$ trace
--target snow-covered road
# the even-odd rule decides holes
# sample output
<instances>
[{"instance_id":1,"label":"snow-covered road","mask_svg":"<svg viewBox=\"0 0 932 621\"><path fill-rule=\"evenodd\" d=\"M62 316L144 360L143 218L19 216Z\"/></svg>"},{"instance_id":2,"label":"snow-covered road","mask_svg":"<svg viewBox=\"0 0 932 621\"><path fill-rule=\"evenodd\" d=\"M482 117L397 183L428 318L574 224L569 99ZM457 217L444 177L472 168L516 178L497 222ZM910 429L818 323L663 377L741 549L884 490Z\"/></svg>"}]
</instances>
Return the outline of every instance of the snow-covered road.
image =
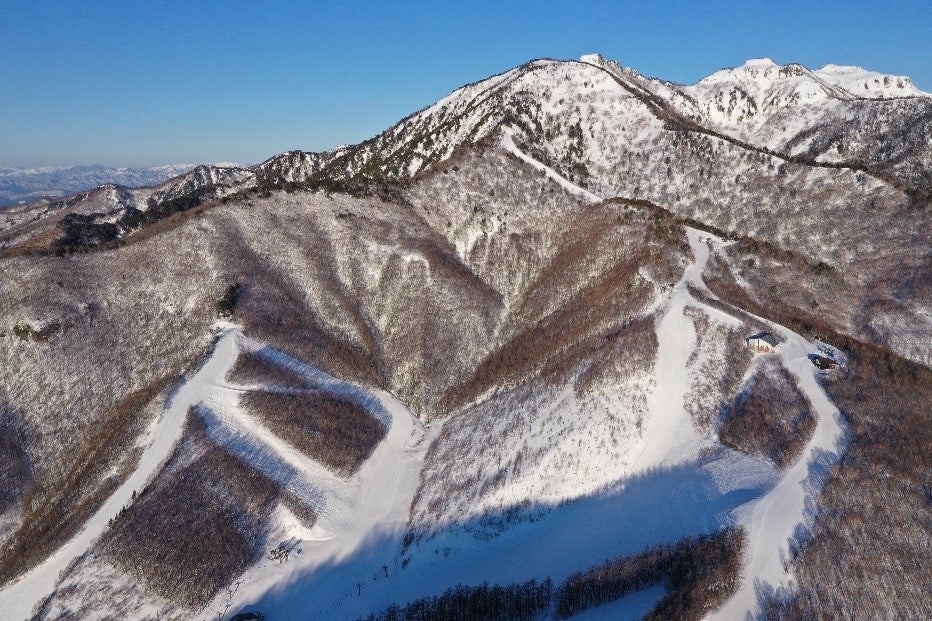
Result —
<instances>
[{"instance_id":1,"label":"snow-covered road","mask_svg":"<svg viewBox=\"0 0 932 621\"><path fill-rule=\"evenodd\" d=\"M542 172L559 185L569 192L580 196L593 203L598 202L602 200L599 196L573 183L548 166L522 152L515 143L513 138L516 130L506 126L502 131L502 136L501 145L503 149Z\"/></svg>"}]
</instances>

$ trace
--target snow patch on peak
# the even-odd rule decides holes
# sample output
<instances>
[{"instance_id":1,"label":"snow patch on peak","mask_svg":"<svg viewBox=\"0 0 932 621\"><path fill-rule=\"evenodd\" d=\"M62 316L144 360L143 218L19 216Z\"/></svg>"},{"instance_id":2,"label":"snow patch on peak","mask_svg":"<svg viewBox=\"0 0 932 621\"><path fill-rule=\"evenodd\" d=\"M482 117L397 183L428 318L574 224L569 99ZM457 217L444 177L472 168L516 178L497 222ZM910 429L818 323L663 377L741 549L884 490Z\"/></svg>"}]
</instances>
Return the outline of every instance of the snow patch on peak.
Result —
<instances>
[{"instance_id":1,"label":"snow patch on peak","mask_svg":"<svg viewBox=\"0 0 932 621\"><path fill-rule=\"evenodd\" d=\"M770 84L778 80L782 77L787 77L786 73L797 74L793 71L787 72L786 69L791 66L784 67L767 58L749 59L739 67L721 69L703 79L694 86L727 84L736 85L751 80L760 83Z\"/></svg>"},{"instance_id":2,"label":"snow patch on peak","mask_svg":"<svg viewBox=\"0 0 932 621\"><path fill-rule=\"evenodd\" d=\"M601 54L597 53L590 54L586 54L581 56L579 60L584 63L588 63L597 65L601 65L605 62L605 58Z\"/></svg>"},{"instance_id":3,"label":"snow patch on peak","mask_svg":"<svg viewBox=\"0 0 932 621\"><path fill-rule=\"evenodd\" d=\"M845 74L866 72L863 68L857 66L845 65L838 65L830 63L815 71L817 73L822 73Z\"/></svg>"},{"instance_id":4,"label":"snow patch on peak","mask_svg":"<svg viewBox=\"0 0 932 621\"><path fill-rule=\"evenodd\" d=\"M845 89L857 97L866 98L892 98L901 97L932 96L916 88L908 76L889 75L855 66L828 64L812 72L821 79L834 85Z\"/></svg>"},{"instance_id":5,"label":"snow patch on peak","mask_svg":"<svg viewBox=\"0 0 932 621\"><path fill-rule=\"evenodd\" d=\"M742 66L742 68L776 68L781 66L772 60L768 58L757 58L747 60Z\"/></svg>"}]
</instances>

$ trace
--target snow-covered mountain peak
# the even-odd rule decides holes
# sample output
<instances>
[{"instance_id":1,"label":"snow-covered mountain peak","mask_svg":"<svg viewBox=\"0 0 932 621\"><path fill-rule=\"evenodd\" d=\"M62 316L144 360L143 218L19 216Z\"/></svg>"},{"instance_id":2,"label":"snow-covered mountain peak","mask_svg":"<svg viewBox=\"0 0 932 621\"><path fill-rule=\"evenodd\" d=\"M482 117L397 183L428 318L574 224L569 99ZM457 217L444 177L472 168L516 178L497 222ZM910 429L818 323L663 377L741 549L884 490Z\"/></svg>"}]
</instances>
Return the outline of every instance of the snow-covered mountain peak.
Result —
<instances>
[{"instance_id":1,"label":"snow-covered mountain peak","mask_svg":"<svg viewBox=\"0 0 932 621\"><path fill-rule=\"evenodd\" d=\"M855 66L828 64L811 73L834 85L845 89L858 98L890 98L923 96L928 98L932 95L917 89L908 76L889 75Z\"/></svg>"},{"instance_id":2,"label":"snow-covered mountain peak","mask_svg":"<svg viewBox=\"0 0 932 621\"><path fill-rule=\"evenodd\" d=\"M590 54L585 54L580 57L580 62L598 65L600 65L605 62L605 58L601 54L597 53Z\"/></svg>"},{"instance_id":3,"label":"snow-covered mountain peak","mask_svg":"<svg viewBox=\"0 0 932 621\"><path fill-rule=\"evenodd\" d=\"M742 68L746 69L759 68L765 69L770 68L779 68L780 66L772 60L768 58L757 58L753 59L750 59L743 64Z\"/></svg>"},{"instance_id":4,"label":"snow-covered mountain peak","mask_svg":"<svg viewBox=\"0 0 932 621\"><path fill-rule=\"evenodd\" d=\"M756 131L774 115L803 106L824 106L832 100L849 100L854 98L842 89L837 89L819 79L803 66L798 64L780 65L769 59L751 59L739 67L723 69L684 89L696 102L700 118L721 130L736 132L744 138L748 137L748 131Z\"/></svg>"},{"instance_id":5,"label":"snow-covered mountain peak","mask_svg":"<svg viewBox=\"0 0 932 621\"><path fill-rule=\"evenodd\" d=\"M750 83L754 83L760 86L769 86L784 80L796 78L805 75L808 71L801 65L795 64L781 65L768 58L749 59L740 67L725 68L710 75L698 82L694 87L719 85L723 84L739 86Z\"/></svg>"},{"instance_id":6,"label":"snow-covered mountain peak","mask_svg":"<svg viewBox=\"0 0 932 621\"><path fill-rule=\"evenodd\" d=\"M813 93L820 89L830 98L846 100L851 99L876 99L921 96L930 96L915 87L909 77L888 75L854 66L847 66L830 64L813 71L798 63L781 65L768 58L749 59L739 67L722 69L701 80L691 88L696 89L726 85L747 89L752 83L757 88L803 89Z\"/></svg>"}]
</instances>

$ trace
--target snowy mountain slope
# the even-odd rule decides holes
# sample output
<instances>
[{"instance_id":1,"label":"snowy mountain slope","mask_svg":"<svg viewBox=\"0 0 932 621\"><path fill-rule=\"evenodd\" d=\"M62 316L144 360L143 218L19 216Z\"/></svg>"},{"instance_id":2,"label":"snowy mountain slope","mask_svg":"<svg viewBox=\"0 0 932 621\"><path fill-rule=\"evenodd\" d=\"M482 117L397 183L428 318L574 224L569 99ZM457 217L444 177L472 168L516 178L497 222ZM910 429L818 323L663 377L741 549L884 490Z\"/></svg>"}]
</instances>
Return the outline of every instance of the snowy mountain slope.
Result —
<instances>
[{"instance_id":1,"label":"snowy mountain slope","mask_svg":"<svg viewBox=\"0 0 932 621\"><path fill-rule=\"evenodd\" d=\"M0 575L2 600L38 575L55 590L41 616L215 618L258 606L270 619L307 615L351 619L455 586L563 579L605 561L739 523L747 536L736 595L724 602L729 616L772 606L769 593L794 593L795 555L819 503L822 478L805 478L839 459L842 424L824 389L837 393L846 371L817 377L807 355L821 351L814 335L888 356L878 368L905 369L892 387L924 377L890 349L926 361L922 330L929 312L927 210L918 187L930 167L923 150L924 95L887 99L848 98L844 80L757 63L718 77L722 88L739 87L749 98L773 120L794 106L818 109L868 157L833 165L814 160L830 134L827 125L808 126L804 158L771 151L743 129L765 134L771 122L759 116L705 121L700 95L590 55L579 62L541 60L463 88L365 143L322 154L288 152L249 169L202 167L153 189L104 187L62 202L15 209L0 262L0 465ZM807 398L818 421L813 436L798 432L799 457L785 469L719 445L716 426L755 369L741 337L770 328L785 340L770 359ZM292 374L288 383L212 379L198 398L197 423L184 429L164 468L146 456L168 394L186 395L182 369L211 367L196 359L209 346L209 326L219 313L233 313L247 339L220 342ZM313 387L353 403L387 425L387 434L355 469L338 474L288 430L304 419L312 436L319 402L303 401L289 427L250 406L256 390L292 399ZM183 574L188 562L146 539L140 526L214 545L197 574ZM204 521L181 506L179 523L152 507L188 495L219 518ZM144 493L101 530L99 516L142 476ZM859 455L888 455L893 443L864 444L863 422L852 417ZM897 565L892 546L871 553L884 559L870 570L886 579ZM661 585L631 604L647 611L670 592ZM837 499L846 458L828 473L830 499ZM916 576L899 588L907 603L923 580ZM291 551L285 563L268 556L282 544ZM76 559L58 581L61 554ZM898 393L898 399L922 398L922 388ZM702 228L736 238L727 244ZM881 602L874 611L906 610ZM919 137L897 140L909 127ZM877 469L895 480L898 469Z\"/></svg>"},{"instance_id":2,"label":"snowy mountain slope","mask_svg":"<svg viewBox=\"0 0 932 621\"><path fill-rule=\"evenodd\" d=\"M807 494L815 491L795 479L796 467L781 477L736 454L698 461L699 450L712 441L697 435L686 409L655 401L640 442L622 442L634 448L638 458L609 478L621 484L598 486L567 504L533 491L534 503L527 505L511 492L486 516L504 515L508 538L471 527L459 535L447 525L426 545L418 540L402 557L401 528L407 516L407 501L395 502L395 535L379 535L359 557L360 534L374 530L384 533L389 523L378 512L325 509L315 528L302 534L301 555L283 565L263 560L239 579L236 588L220 594L210 609L223 613L253 602L272 619L285 619L312 606L319 614L332 618L360 615L395 601L433 592L460 582L521 580L529 576L562 578L582 564L596 562L607 554L637 550L651 542L704 531L726 521L731 510L741 515L752 507L772 505L772 496L787 486ZM683 368L692 350L681 347L680 331L669 321L684 321L684 305L704 306L689 294L685 283L700 284L701 263L688 269L659 322L661 348L652 383L683 391ZM755 585L761 580L779 581L784 575L778 552L785 539L771 528L753 536L753 550L765 548L778 559L776 576L772 565L757 566L752 550L744 583ZM355 481L371 480L378 498L394 502L384 480L365 473L403 472L379 462L381 454L404 455L389 437ZM590 473L569 459L574 453L564 453L561 480L554 489L581 491L575 475L587 481ZM322 487L322 502L348 506L339 489L317 475L310 475ZM804 517L802 505L781 515L790 533ZM416 458L401 479L413 495L420 467ZM750 600L740 594L728 602L735 609L753 611L754 590ZM675 487L690 490L676 502L656 505L656 497L669 501ZM693 519L657 518L663 506L677 515L691 514ZM701 262L704 244L697 231L690 238ZM585 546L570 535L582 527L590 533ZM645 521L637 515L651 515L650 524L667 524L663 529L644 528ZM571 419L577 416L559 401L555 410ZM816 435L813 440L831 449L831 436ZM400 429L396 412L391 426L404 438L411 434ZM537 439L564 436L537 430ZM605 437L588 423L590 438ZM337 561L334 566L318 566L323 559ZM233 413L236 405L213 405ZM608 527L630 523L636 530ZM654 475L658 468L671 470L669 475ZM523 558L519 568L506 559ZM538 409L532 402L522 401L523 407ZM273 584L287 585L284 590L270 589ZM500 555L502 562L490 562L490 556ZM723 316L717 309L707 309L715 317ZM284 534L300 532L293 524ZM808 468L807 458L800 461L800 468ZM813 348L800 341L804 353ZM461 514L454 523L468 523ZM65 580L73 582L80 576L68 575ZM662 362L668 355L679 362ZM541 547L541 541L557 544ZM692 511L682 511L684 502ZM362 492L357 498L372 497ZM461 440L461 432L451 433Z\"/></svg>"},{"instance_id":3,"label":"snowy mountain slope","mask_svg":"<svg viewBox=\"0 0 932 621\"><path fill-rule=\"evenodd\" d=\"M224 382L241 349L256 351L265 345L246 340L235 326L221 325L223 331L209 358L172 396L157 424L146 433L147 448L133 473L83 528L51 557L0 592L0 607L9 612L17 611L24 616L53 592L54 587L73 559L87 555L109 521L117 520L165 463L184 428L185 419L194 407L207 424L207 437L283 485L286 494L312 506L317 519L312 530L295 530L296 523L286 524L288 534L304 533L312 539L297 569L294 562L284 569L305 571L337 554L350 555L374 529L383 532L393 519L398 530L403 527L420 463L418 444L424 430L402 405L385 393L373 393L364 388L337 380L305 364L287 357L281 362L295 369L321 391L354 395L381 418L390 431L360 472L346 481L301 454L253 420L237 406L235 389ZM240 598L263 590L263 582L282 580L278 562L263 564L239 580L246 583L240 591ZM105 603L99 601L65 602L46 604L44 614L75 614L83 608L89 612ZM153 604L144 597L139 605L123 601L124 611L145 609ZM109 570L119 583L119 571L110 565ZM283 507L278 513L291 514ZM396 494L391 486L401 486ZM163 609L162 614L175 614Z\"/></svg>"},{"instance_id":4,"label":"snowy mountain slope","mask_svg":"<svg viewBox=\"0 0 932 621\"><path fill-rule=\"evenodd\" d=\"M0 608L28 616L35 606L52 593L59 576L74 559L83 555L106 529L109 521L134 500L137 492L145 487L163 466L180 437L188 410L202 401L211 386L226 374L235 359L235 334L229 331L219 342L208 363L189 379L171 399L156 426L147 432L148 444L134 471L85 524L78 534L58 549L54 554L3 590L0 596Z\"/></svg>"},{"instance_id":5,"label":"snowy mountain slope","mask_svg":"<svg viewBox=\"0 0 932 621\"><path fill-rule=\"evenodd\" d=\"M14 483L26 500L21 508L28 517L59 498L61 503L42 525L45 545L52 546L83 518L71 510L86 506L114 480L98 473L113 453L132 461L132 451L121 452L127 439L107 434L121 416L139 416L126 396L171 378L204 348L204 332L226 287L239 280L245 289L241 310L250 333L341 375L389 386L425 418L437 414L449 391L470 380L478 364L508 340L519 346L522 324L502 330L503 312L492 282L508 291L515 284L504 279L510 265L499 265L486 282L457 260L455 245L419 219L410 205L312 192L231 204L232 210L211 211L163 234L107 252L68 257L18 257L5 260L1 348L3 355L4 419L24 428L24 437L11 448L29 461L28 477ZM568 219L554 222L544 215L525 223L553 227L554 248L539 255L532 245L513 256L525 264L529 277L524 289L508 294L523 299L552 255L559 255L567 237L560 232L584 217L580 205L557 184L542 182L532 167L517 166L505 154L491 158L496 166L511 166L510 176L502 178L498 193L507 204L505 188L532 188L565 212ZM575 337L566 339L555 352L543 350L515 378L599 344L605 325L573 349L562 351ZM587 297L585 286L611 276L610 265L629 247L626 243L599 260L598 271L576 285ZM551 269L550 282L573 282L579 259ZM560 309L564 303L525 306L521 316L533 318ZM579 303L563 312L571 322L588 322ZM605 228L617 208L601 210L591 226ZM625 236L637 241L643 231L635 213ZM471 381L484 390L501 379L488 374ZM636 291L645 296L657 286L638 276ZM655 240L646 245L659 258L666 245ZM602 248L611 249L616 233L608 227ZM30 562L7 546L8 561ZM11 535L24 546L31 535L24 531ZM510 212L508 223L523 219L523 214ZM45 553L40 545L30 547L37 556ZM444 338L451 349L435 347ZM618 305L624 295L605 301ZM663 262L651 267L662 274ZM130 434L136 425L120 426Z\"/></svg>"},{"instance_id":6,"label":"snowy mountain slope","mask_svg":"<svg viewBox=\"0 0 932 621\"><path fill-rule=\"evenodd\" d=\"M798 132L817 123L823 116L845 116L845 103L857 100L884 100L904 98L928 98L932 96L917 89L908 77L888 76L854 67L829 65L814 71L797 64L781 66L768 59L754 59L737 68L718 71L694 85L683 87L683 91L694 99L699 117L715 128L745 140L777 150Z\"/></svg>"},{"instance_id":7,"label":"snowy mountain slope","mask_svg":"<svg viewBox=\"0 0 932 621\"><path fill-rule=\"evenodd\" d=\"M841 87L798 65L780 67L769 61L753 61L742 68L720 72L690 88L650 79L597 56L587 56L585 62L536 61L460 90L404 120L372 140L325 154L290 152L271 159L239 177L218 179L207 186L176 181L177 190L157 192L154 199L188 197L163 209L169 213L257 186L263 188L352 184L356 180L406 180L463 147L490 137L505 125L515 128L516 145L566 178L600 195L650 199L683 215L711 221L724 230L753 227L759 205L770 211L783 203L802 210L825 184L854 188L853 178L866 185L857 196L830 201L872 215L860 205L881 204L884 211L913 202L923 195L932 156L927 142L916 136L906 145L890 127L906 124L928 133L932 100L922 94L893 100L839 98ZM734 197L746 197L729 212L715 203L714 193L696 195L695 178L704 179L699 188L720 187ZM873 123L859 121L856 138L847 142L836 137L837 121L845 123L852 117L867 119L861 110L869 110ZM725 97L758 112L731 112L715 103ZM21 224L7 216L7 246L24 243L22 237L9 238ZM112 235L124 236L136 222L132 217ZM845 73L836 68L825 74L838 82ZM784 191L758 191L772 185ZM138 199L135 206L145 211L146 206ZM780 126L779 137L768 128ZM780 242L791 243L790 234ZM914 128L905 134L918 136Z\"/></svg>"}]
</instances>

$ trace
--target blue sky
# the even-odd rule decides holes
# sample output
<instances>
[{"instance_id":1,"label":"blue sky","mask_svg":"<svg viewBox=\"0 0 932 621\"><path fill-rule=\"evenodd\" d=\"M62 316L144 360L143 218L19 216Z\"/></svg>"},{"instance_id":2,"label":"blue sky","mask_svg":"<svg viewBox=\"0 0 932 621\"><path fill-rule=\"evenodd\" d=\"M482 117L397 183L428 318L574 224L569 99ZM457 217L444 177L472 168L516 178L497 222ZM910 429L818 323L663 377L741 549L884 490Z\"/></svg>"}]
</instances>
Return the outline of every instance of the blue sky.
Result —
<instances>
[{"instance_id":1,"label":"blue sky","mask_svg":"<svg viewBox=\"0 0 932 621\"><path fill-rule=\"evenodd\" d=\"M932 1L840 2L829 1L633 2L315 2L136 2L131 0L60 3L9 0L0 6L0 167L74 164L141 165L174 162L257 161L287 149L319 150L363 140L458 87L537 57L573 58L596 51L649 75L690 83L718 69L758 56L815 67L831 62L911 76L920 88L932 92Z\"/></svg>"}]
</instances>

